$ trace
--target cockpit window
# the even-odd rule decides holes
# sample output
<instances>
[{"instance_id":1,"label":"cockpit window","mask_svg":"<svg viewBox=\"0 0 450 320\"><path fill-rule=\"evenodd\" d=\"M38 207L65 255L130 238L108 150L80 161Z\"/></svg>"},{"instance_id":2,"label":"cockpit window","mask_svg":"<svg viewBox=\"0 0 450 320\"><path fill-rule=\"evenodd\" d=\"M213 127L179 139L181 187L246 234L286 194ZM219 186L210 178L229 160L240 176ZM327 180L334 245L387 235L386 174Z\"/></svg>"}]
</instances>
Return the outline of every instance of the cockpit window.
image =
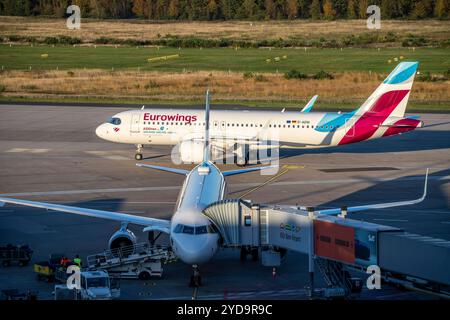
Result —
<instances>
[{"instance_id":1,"label":"cockpit window","mask_svg":"<svg viewBox=\"0 0 450 320\"><path fill-rule=\"evenodd\" d=\"M204 234L208 233L207 226L205 225L203 226L199 226L195 227L195 234Z\"/></svg>"},{"instance_id":2,"label":"cockpit window","mask_svg":"<svg viewBox=\"0 0 450 320\"><path fill-rule=\"evenodd\" d=\"M177 224L173 231L174 233L195 234L195 235L211 233L217 233L213 226L214 225L209 224L207 225L192 227L194 226L189 226L181 224Z\"/></svg>"},{"instance_id":3,"label":"cockpit window","mask_svg":"<svg viewBox=\"0 0 450 320\"><path fill-rule=\"evenodd\" d=\"M120 125L121 123L121 119L119 118L114 118L114 117L110 119L109 122L110 123L114 125Z\"/></svg>"},{"instance_id":4,"label":"cockpit window","mask_svg":"<svg viewBox=\"0 0 450 320\"><path fill-rule=\"evenodd\" d=\"M194 234L194 227L188 226L184 226L183 229L183 233L186 234Z\"/></svg>"},{"instance_id":5,"label":"cockpit window","mask_svg":"<svg viewBox=\"0 0 450 320\"><path fill-rule=\"evenodd\" d=\"M181 233L183 229L183 225L181 224L177 224L179 225L175 225L177 226L175 227L173 232L176 233Z\"/></svg>"}]
</instances>

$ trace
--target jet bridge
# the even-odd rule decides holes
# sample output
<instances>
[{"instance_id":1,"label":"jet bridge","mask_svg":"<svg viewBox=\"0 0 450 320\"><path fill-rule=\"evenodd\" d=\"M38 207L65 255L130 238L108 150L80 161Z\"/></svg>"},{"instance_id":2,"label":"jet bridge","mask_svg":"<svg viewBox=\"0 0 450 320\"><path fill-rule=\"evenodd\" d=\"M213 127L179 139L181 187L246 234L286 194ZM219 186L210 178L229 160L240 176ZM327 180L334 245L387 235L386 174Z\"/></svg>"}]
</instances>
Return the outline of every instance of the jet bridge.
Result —
<instances>
[{"instance_id":1,"label":"jet bridge","mask_svg":"<svg viewBox=\"0 0 450 320\"><path fill-rule=\"evenodd\" d=\"M221 235L223 241L222 245L226 247L239 247L243 246L260 247L279 247L304 253L309 253L311 249L311 234L313 225L313 221L306 212L291 207L263 206L239 199L231 199L217 202L207 207L203 213L211 219Z\"/></svg>"},{"instance_id":2,"label":"jet bridge","mask_svg":"<svg viewBox=\"0 0 450 320\"><path fill-rule=\"evenodd\" d=\"M407 288L435 294L450 299L450 241L410 234L401 229L347 218L345 206L340 216L316 215L313 208L303 208L295 206L261 205L240 199L230 199L213 203L204 210L204 214L211 219L221 235L223 247L250 247L260 249L263 265L278 266L280 259L266 259L279 253L276 249L281 248L310 255L310 273L316 268L324 279L326 284L339 295L348 296L358 291L350 273L357 271L367 276L367 270L375 266L380 269L380 277L387 282Z\"/></svg>"}]
</instances>

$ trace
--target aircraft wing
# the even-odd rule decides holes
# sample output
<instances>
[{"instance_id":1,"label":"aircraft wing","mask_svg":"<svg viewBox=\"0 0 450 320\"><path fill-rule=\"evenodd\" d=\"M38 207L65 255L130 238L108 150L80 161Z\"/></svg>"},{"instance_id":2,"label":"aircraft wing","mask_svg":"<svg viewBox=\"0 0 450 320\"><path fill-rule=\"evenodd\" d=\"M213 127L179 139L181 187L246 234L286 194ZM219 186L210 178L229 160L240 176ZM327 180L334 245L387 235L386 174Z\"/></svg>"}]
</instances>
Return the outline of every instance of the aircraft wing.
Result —
<instances>
[{"instance_id":1,"label":"aircraft wing","mask_svg":"<svg viewBox=\"0 0 450 320\"><path fill-rule=\"evenodd\" d=\"M314 104L318 97L318 95L316 95L311 98L311 99L304 107L301 111L301 112L305 112L306 113L311 111L314 105Z\"/></svg>"},{"instance_id":2,"label":"aircraft wing","mask_svg":"<svg viewBox=\"0 0 450 320\"><path fill-rule=\"evenodd\" d=\"M416 204L422 202L425 198L427 193L428 173L428 169L427 169L425 178L423 194L420 198L412 200L393 202L375 204L363 205L359 206L347 207L347 213L355 212L371 210L376 209L382 209L401 206L410 205ZM334 208L332 209L327 209L315 211L318 215L337 215L341 213L341 208Z\"/></svg>"},{"instance_id":3,"label":"aircraft wing","mask_svg":"<svg viewBox=\"0 0 450 320\"><path fill-rule=\"evenodd\" d=\"M91 217L99 218L140 225L143 226L152 226L169 229L170 225L170 221L166 220L146 217L132 215L118 212L114 212L99 210L63 205L32 201L9 198L4 197L0 197L0 205L6 203L38 208L57 211Z\"/></svg>"},{"instance_id":4,"label":"aircraft wing","mask_svg":"<svg viewBox=\"0 0 450 320\"><path fill-rule=\"evenodd\" d=\"M139 167L140 167L153 169L163 171L179 174L184 175L190 174L188 170L172 168L160 166L144 164L139 164L139 163L135 165Z\"/></svg>"}]
</instances>

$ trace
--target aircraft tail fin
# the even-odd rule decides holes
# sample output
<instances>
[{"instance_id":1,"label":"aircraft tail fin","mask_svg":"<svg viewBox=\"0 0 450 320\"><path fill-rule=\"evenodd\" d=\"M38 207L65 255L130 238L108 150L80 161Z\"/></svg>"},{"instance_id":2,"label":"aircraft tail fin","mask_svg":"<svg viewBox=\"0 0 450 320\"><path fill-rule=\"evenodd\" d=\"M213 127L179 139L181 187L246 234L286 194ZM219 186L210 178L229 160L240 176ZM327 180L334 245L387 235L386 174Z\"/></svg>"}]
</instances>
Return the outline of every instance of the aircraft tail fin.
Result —
<instances>
[{"instance_id":1,"label":"aircraft tail fin","mask_svg":"<svg viewBox=\"0 0 450 320\"><path fill-rule=\"evenodd\" d=\"M210 153L209 129L209 125L210 107L210 97L209 88L206 92L205 113L205 130L204 137L205 141L203 158L203 162L205 163L209 161Z\"/></svg>"},{"instance_id":2,"label":"aircraft tail fin","mask_svg":"<svg viewBox=\"0 0 450 320\"><path fill-rule=\"evenodd\" d=\"M399 117L403 117L405 113L406 108L416 72L419 64L418 62L401 62L396 67L382 83L361 106L356 112L357 115L369 115L373 114L379 116L390 117L388 116Z\"/></svg>"}]
</instances>

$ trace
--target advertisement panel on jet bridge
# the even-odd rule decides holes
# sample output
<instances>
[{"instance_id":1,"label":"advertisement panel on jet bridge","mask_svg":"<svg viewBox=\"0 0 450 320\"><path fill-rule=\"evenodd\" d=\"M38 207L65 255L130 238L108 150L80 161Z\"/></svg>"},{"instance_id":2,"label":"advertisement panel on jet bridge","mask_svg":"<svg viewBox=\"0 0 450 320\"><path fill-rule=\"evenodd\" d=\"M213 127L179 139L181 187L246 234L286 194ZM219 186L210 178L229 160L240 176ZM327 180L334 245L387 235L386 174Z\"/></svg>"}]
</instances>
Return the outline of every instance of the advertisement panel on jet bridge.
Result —
<instances>
[{"instance_id":1,"label":"advertisement panel on jet bridge","mask_svg":"<svg viewBox=\"0 0 450 320\"><path fill-rule=\"evenodd\" d=\"M268 212L269 225L268 232L268 240L271 245L278 246L287 249L289 249L308 254L310 249L312 226L312 220L309 219L307 215L303 215L298 213L294 213L295 210L291 213L285 210L281 211L274 209L269 209Z\"/></svg>"}]
</instances>

